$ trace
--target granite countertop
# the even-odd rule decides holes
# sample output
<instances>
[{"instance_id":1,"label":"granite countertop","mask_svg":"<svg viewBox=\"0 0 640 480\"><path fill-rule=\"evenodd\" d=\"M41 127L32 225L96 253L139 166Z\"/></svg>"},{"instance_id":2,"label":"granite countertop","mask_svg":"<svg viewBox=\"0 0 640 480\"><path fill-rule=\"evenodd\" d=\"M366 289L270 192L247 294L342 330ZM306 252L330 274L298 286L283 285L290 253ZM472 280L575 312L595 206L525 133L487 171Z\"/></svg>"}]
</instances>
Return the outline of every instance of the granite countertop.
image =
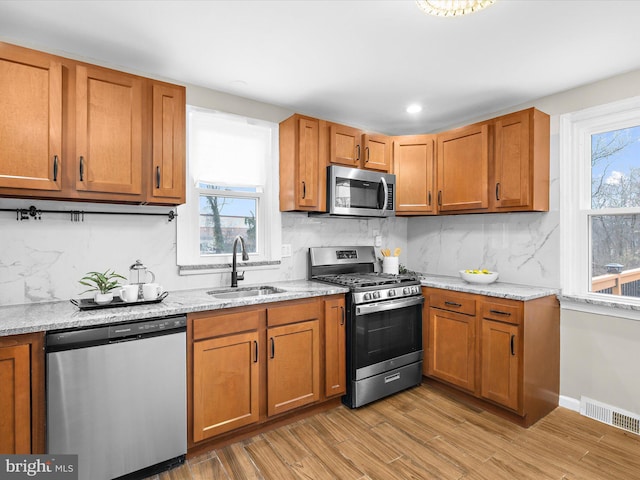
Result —
<instances>
[{"instance_id":1,"label":"granite countertop","mask_svg":"<svg viewBox=\"0 0 640 480\"><path fill-rule=\"evenodd\" d=\"M560 289L530 286L518 284L506 283L498 281L491 284L472 284L465 281L459 277L424 274L420 274L421 285L425 286L484 295L515 300L526 301L551 295L560 295Z\"/></svg>"},{"instance_id":2,"label":"granite countertop","mask_svg":"<svg viewBox=\"0 0 640 480\"><path fill-rule=\"evenodd\" d=\"M194 312L220 309L328 295L347 293L349 289L339 286L303 280L298 281L276 282L268 284L284 291L273 295L249 297L234 299L217 299L207 294L208 291L223 289L222 287L172 292L160 303L81 311L68 301L59 302L37 303L0 307L0 336L70 328L77 328L93 326ZM253 285L242 285L241 287L249 287Z\"/></svg>"}]
</instances>

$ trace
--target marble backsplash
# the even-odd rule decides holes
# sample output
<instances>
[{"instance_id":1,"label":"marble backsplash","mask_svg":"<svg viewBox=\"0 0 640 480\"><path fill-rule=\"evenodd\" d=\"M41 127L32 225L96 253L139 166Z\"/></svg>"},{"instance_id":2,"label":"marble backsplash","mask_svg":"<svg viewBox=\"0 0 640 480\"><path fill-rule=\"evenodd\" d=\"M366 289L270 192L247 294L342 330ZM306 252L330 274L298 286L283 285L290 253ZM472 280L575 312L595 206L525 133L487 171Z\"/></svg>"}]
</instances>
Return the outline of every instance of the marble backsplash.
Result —
<instances>
[{"instance_id":1,"label":"marble backsplash","mask_svg":"<svg viewBox=\"0 0 640 480\"><path fill-rule=\"evenodd\" d=\"M179 275L176 263L176 226L179 219L169 222L163 217L136 216L86 215L84 222L70 222L68 215L43 214L42 220L15 221L16 213L0 211L0 305L6 305L76 299L85 288L77 282L87 271L113 269L127 277L130 265L138 258L155 273L157 281L167 290L181 290L225 286L230 284L230 271L195 275ZM383 237L383 245L390 248L402 247L401 263L407 263L407 219L355 219L311 217L304 213L282 213L282 242L292 246L292 256L283 258L280 265L246 270L245 283L249 284L288 280L307 279L307 249L312 246L351 245L373 245L375 232ZM52 202L26 202L43 209L80 208L76 205ZM0 200L0 208L13 208L15 201ZM104 211L105 206L93 207Z\"/></svg>"},{"instance_id":2,"label":"marble backsplash","mask_svg":"<svg viewBox=\"0 0 640 480\"><path fill-rule=\"evenodd\" d=\"M375 233L381 235L383 248L402 248L400 262L410 269L436 275L457 275L460 269L482 267L499 271L500 281L552 288L560 288L559 211L553 210L546 213L489 214L380 219L359 219L316 217L301 213L282 213L282 243L291 245L292 255L281 259L280 265L246 270L245 284L307 279L308 248L314 246L347 245L373 245ZM176 221L168 222L165 217L87 215L84 222L70 222L67 215L43 214L43 220L15 221L15 213L0 211L0 305L66 300L78 297L83 290L78 281L87 271L112 268L126 276L130 265L138 258L156 274L157 281L168 290L175 290L227 286L230 282L230 271L192 275L180 275L176 263ZM38 208L60 208L60 204L39 202ZM0 199L0 207L4 208L7 202Z\"/></svg>"},{"instance_id":3,"label":"marble backsplash","mask_svg":"<svg viewBox=\"0 0 640 480\"><path fill-rule=\"evenodd\" d=\"M484 268L499 272L499 281L551 288L560 288L560 254L559 211L552 211L544 213L525 213L458 215L435 217L423 217L412 219L408 226L409 265L416 270L433 274L458 276L458 271L463 269Z\"/></svg>"}]
</instances>

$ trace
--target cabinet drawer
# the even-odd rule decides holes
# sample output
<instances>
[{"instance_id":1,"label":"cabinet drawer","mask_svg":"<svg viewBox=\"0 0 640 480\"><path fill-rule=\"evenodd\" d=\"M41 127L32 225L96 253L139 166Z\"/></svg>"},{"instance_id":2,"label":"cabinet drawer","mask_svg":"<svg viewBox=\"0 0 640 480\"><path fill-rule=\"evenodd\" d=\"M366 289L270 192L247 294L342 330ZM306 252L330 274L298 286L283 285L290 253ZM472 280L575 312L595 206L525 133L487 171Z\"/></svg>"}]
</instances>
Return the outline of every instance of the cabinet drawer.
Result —
<instances>
[{"instance_id":1,"label":"cabinet drawer","mask_svg":"<svg viewBox=\"0 0 640 480\"><path fill-rule=\"evenodd\" d=\"M320 303L315 300L311 301L307 301L280 306L267 308L267 325L270 326L282 325L292 323L316 319L320 317Z\"/></svg>"},{"instance_id":2,"label":"cabinet drawer","mask_svg":"<svg viewBox=\"0 0 640 480\"><path fill-rule=\"evenodd\" d=\"M518 302L512 302L504 301L496 302L492 301L490 302L483 302L482 307L482 317L488 319L494 320L506 323L517 325L521 324L522 313L521 315L522 308L522 304Z\"/></svg>"},{"instance_id":3,"label":"cabinet drawer","mask_svg":"<svg viewBox=\"0 0 640 480\"><path fill-rule=\"evenodd\" d=\"M260 324L260 314L264 310L251 311L228 314L224 314L194 319L193 324L193 334L194 340L198 340L208 338L246 331L257 330Z\"/></svg>"},{"instance_id":4,"label":"cabinet drawer","mask_svg":"<svg viewBox=\"0 0 640 480\"><path fill-rule=\"evenodd\" d=\"M476 311L476 300L473 298L458 294L439 293L430 295L430 306L436 308L452 311L468 315L475 315Z\"/></svg>"}]
</instances>

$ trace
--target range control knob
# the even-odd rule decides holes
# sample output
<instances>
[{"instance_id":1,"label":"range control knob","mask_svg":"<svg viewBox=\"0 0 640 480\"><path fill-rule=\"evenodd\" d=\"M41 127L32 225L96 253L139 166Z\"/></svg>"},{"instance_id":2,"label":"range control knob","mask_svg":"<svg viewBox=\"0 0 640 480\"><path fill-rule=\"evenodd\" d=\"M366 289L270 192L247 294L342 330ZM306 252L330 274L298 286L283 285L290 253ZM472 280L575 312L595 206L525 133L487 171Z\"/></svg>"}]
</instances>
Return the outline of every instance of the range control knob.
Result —
<instances>
[{"instance_id":1,"label":"range control knob","mask_svg":"<svg viewBox=\"0 0 640 480\"><path fill-rule=\"evenodd\" d=\"M364 295L364 299L366 300L370 300L372 298L372 294L370 293L365 293Z\"/></svg>"},{"instance_id":2,"label":"range control knob","mask_svg":"<svg viewBox=\"0 0 640 480\"><path fill-rule=\"evenodd\" d=\"M406 295L410 294L411 292L410 293L410 288L408 287L404 287L403 290L403 294Z\"/></svg>"},{"instance_id":3,"label":"range control knob","mask_svg":"<svg viewBox=\"0 0 640 480\"><path fill-rule=\"evenodd\" d=\"M395 290L391 289L388 292L388 296L390 297L394 297L395 295Z\"/></svg>"},{"instance_id":4,"label":"range control knob","mask_svg":"<svg viewBox=\"0 0 640 480\"><path fill-rule=\"evenodd\" d=\"M377 292L373 292L373 298L378 299L379 299L381 295L379 291L375 291Z\"/></svg>"}]
</instances>

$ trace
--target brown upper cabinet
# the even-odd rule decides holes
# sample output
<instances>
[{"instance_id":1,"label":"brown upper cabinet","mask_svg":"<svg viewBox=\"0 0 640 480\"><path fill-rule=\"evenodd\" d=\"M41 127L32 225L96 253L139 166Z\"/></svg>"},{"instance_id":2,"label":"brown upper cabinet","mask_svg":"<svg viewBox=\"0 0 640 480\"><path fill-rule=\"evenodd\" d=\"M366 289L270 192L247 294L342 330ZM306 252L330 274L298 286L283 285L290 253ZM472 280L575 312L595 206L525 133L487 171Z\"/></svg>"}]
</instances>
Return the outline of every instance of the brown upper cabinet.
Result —
<instances>
[{"instance_id":1,"label":"brown upper cabinet","mask_svg":"<svg viewBox=\"0 0 640 480\"><path fill-rule=\"evenodd\" d=\"M383 135L369 134L362 134L363 156L363 160L362 164L363 168L368 169L376 170L384 172L390 172L391 168L392 149L393 143L392 138Z\"/></svg>"},{"instance_id":2,"label":"brown upper cabinet","mask_svg":"<svg viewBox=\"0 0 640 480\"><path fill-rule=\"evenodd\" d=\"M10 134L0 137L0 196L138 204L149 203L173 205L185 202L185 88L16 46L0 43L0 94L7 100L0 105L0 128Z\"/></svg>"},{"instance_id":3,"label":"brown upper cabinet","mask_svg":"<svg viewBox=\"0 0 640 480\"><path fill-rule=\"evenodd\" d=\"M438 210L442 212L453 212L463 210L477 210L488 209L489 205L488 197L489 149L489 126L485 124L477 124L437 135L437 200Z\"/></svg>"},{"instance_id":4,"label":"brown upper cabinet","mask_svg":"<svg viewBox=\"0 0 640 480\"><path fill-rule=\"evenodd\" d=\"M394 137L393 146L393 156L394 172L396 176L396 214L401 215L422 215L435 214L437 210L435 204L435 173L433 152L434 146L434 136L428 135L413 135L402 137Z\"/></svg>"},{"instance_id":5,"label":"brown upper cabinet","mask_svg":"<svg viewBox=\"0 0 640 480\"><path fill-rule=\"evenodd\" d=\"M533 108L496 118L493 123L493 178L490 187L491 210L496 212L507 211L549 211L549 152L550 120L548 115Z\"/></svg>"},{"instance_id":6,"label":"brown upper cabinet","mask_svg":"<svg viewBox=\"0 0 640 480\"><path fill-rule=\"evenodd\" d=\"M360 167L362 155L362 131L352 127L332 123L328 123L330 148L329 149L329 163L342 165L355 168Z\"/></svg>"},{"instance_id":7,"label":"brown upper cabinet","mask_svg":"<svg viewBox=\"0 0 640 480\"><path fill-rule=\"evenodd\" d=\"M184 87L153 81L151 90L152 102L152 131L151 162L152 172L147 172L147 178L152 179L152 188L148 190L148 203L181 204L185 202L186 163L185 114L186 101Z\"/></svg>"},{"instance_id":8,"label":"brown upper cabinet","mask_svg":"<svg viewBox=\"0 0 640 480\"><path fill-rule=\"evenodd\" d=\"M0 109L0 189L27 189L39 195L46 195L46 192L59 192L62 188L62 100L63 96L62 65L58 59L35 51L23 49L0 43L0 93L2 99Z\"/></svg>"},{"instance_id":9,"label":"brown upper cabinet","mask_svg":"<svg viewBox=\"0 0 640 480\"><path fill-rule=\"evenodd\" d=\"M280 169L280 211L326 211L326 194L325 189L326 183L325 162L321 160L321 121L296 114L281 123L279 127Z\"/></svg>"},{"instance_id":10,"label":"brown upper cabinet","mask_svg":"<svg viewBox=\"0 0 640 480\"><path fill-rule=\"evenodd\" d=\"M97 67L78 65L74 68L76 72L76 135L75 139L76 189L81 197L83 192L97 192L109 194L124 194L133 201L141 201L142 192L142 78Z\"/></svg>"},{"instance_id":11,"label":"brown upper cabinet","mask_svg":"<svg viewBox=\"0 0 640 480\"><path fill-rule=\"evenodd\" d=\"M393 165L397 180L397 204L396 211L398 215L414 215L527 211L549 211L549 115L531 108L435 135L436 141L435 160L427 154L428 149L423 146L426 137L422 135L394 137Z\"/></svg>"},{"instance_id":12,"label":"brown upper cabinet","mask_svg":"<svg viewBox=\"0 0 640 480\"><path fill-rule=\"evenodd\" d=\"M392 141L391 137L375 134L368 134L356 128L333 123L327 123L329 143L329 156L328 163L342 165L354 168L361 168L387 172L391 170Z\"/></svg>"}]
</instances>

